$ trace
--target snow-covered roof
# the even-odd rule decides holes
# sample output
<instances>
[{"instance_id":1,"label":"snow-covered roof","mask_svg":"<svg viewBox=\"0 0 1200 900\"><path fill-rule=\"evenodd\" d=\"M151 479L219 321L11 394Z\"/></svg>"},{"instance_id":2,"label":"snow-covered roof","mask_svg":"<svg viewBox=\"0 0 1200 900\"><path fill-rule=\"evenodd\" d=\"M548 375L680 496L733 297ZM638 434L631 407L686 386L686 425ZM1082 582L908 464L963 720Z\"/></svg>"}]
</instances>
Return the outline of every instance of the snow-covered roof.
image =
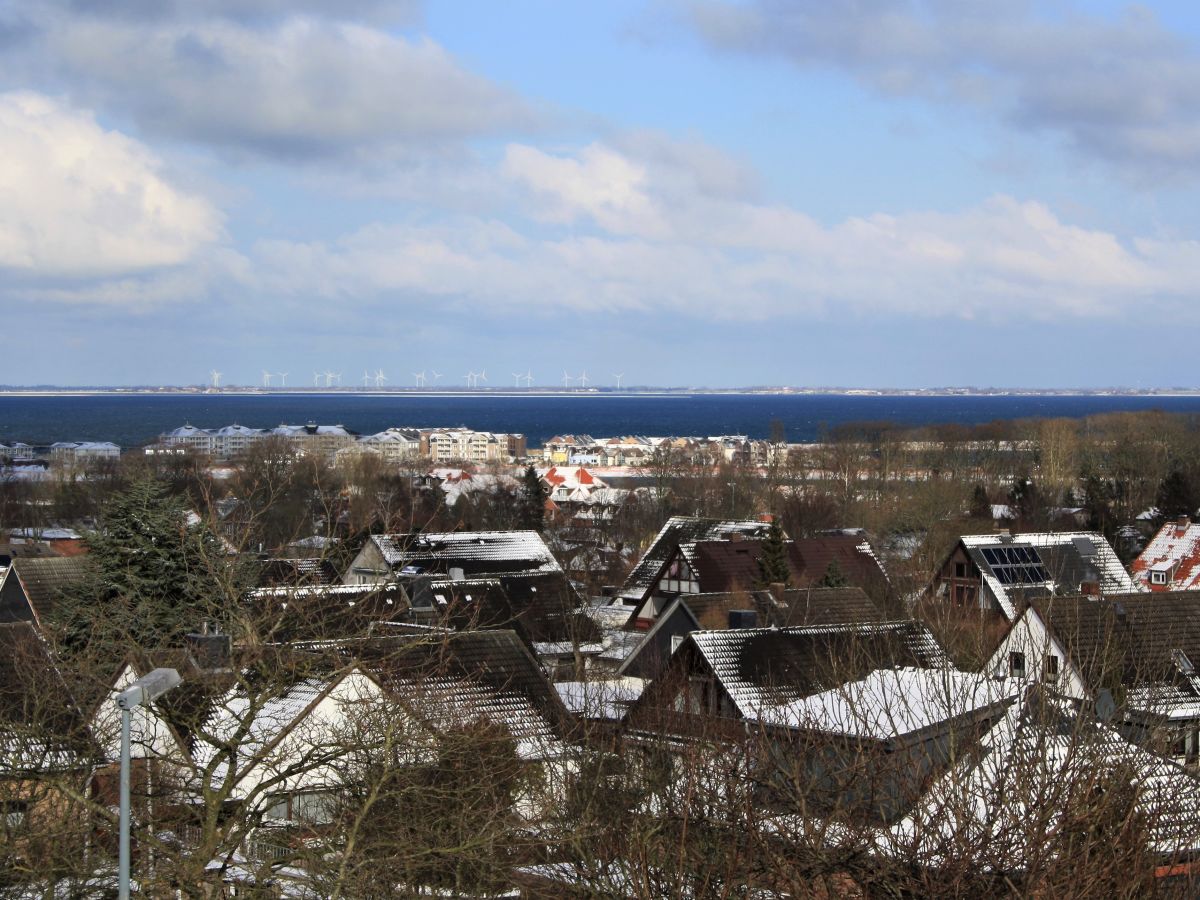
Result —
<instances>
[{"instance_id":1,"label":"snow-covered roof","mask_svg":"<svg viewBox=\"0 0 1200 900\"><path fill-rule=\"evenodd\" d=\"M862 679L778 707L758 710L758 719L767 724L880 740L888 740L920 731L963 716L1006 704L1015 699L1016 687L976 673L962 672L947 668L932 669L906 667L895 669L878 669Z\"/></svg>"},{"instance_id":2,"label":"snow-covered roof","mask_svg":"<svg viewBox=\"0 0 1200 900\"><path fill-rule=\"evenodd\" d=\"M517 531L474 531L410 534L378 535L372 537L385 561L394 568L416 561L428 560L449 566L462 562L474 563L476 571L492 574L513 571L562 572L561 568L540 534L531 530Z\"/></svg>"},{"instance_id":3,"label":"snow-covered roof","mask_svg":"<svg viewBox=\"0 0 1200 900\"><path fill-rule=\"evenodd\" d=\"M909 860L917 858L934 865L945 848L980 848L995 868L1018 868L1044 846L1029 846L1026 842L1047 840L1073 789L1095 797L1098 778L1108 774L1127 778L1136 789L1131 795L1145 818L1149 850L1170 854L1200 848L1200 780L1179 765L1125 740L1117 731L1076 706L1035 685L1015 701L1000 721L981 738L982 753L961 754L959 761L934 782L911 813L883 834L883 847ZM1037 822L1052 817L1042 828L1029 827L1031 813Z\"/></svg>"},{"instance_id":4,"label":"snow-covered roof","mask_svg":"<svg viewBox=\"0 0 1200 900\"><path fill-rule=\"evenodd\" d=\"M1134 576L1140 584L1152 590L1190 590L1200 588L1200 523L1189 522L1181 527L1177 522L1172 521L1162 526L1131 566ZM1156 571L1166 573L1163 583L1153 583L1149 574Z\"/></svg>"},{"instance_id":5,"label":"snow-covered roof","mask_svg":"<svg viewBox=\"0 0 1200 900\"><path fill-rule=\"evenodd\" d=\"M593 719L622 720L630 705L640 697L647 683L641 678L626 677L607 681L571 681L554 683L555 688L567 709L577 715Z\"/></svg>"},{"instance_id":6,"label":"snow-covered roof","mask_svg":"<svg viewBox=\"0 0 1200 900\"><path fill-rule=\"evenodd\" d=\"M996 599L1002 613L1011 621L1018 613L1013 591L1039 589L1055 594L1077 594L1084 579L1097 578L1101 593L1130 593L1143 590L1131 577L1106 539L1098 532L1043 532L1014 535L964 535L960 541L981 573L984 583ZM1004 562L992 562L998 553L1003 555Z\"/></svg>"},{"instance_id":7,"label":"snow-covered roof","mask_svg":"<svg viewBox=\"0 0 1200 900\"><path fill-rule=\"evenodd\" d=\"M754 720L780 706L828 688L825 681L853 671L852 666L868 663L873 667L909 663L927 667L950 667L948 656L925 625L914 620L873 624L775 628L731 629L692 632L689 637L740 714ZM827 671L831 663L841 662L841 653L846 655L844 672Z\"/></svg>"}]
</instances>

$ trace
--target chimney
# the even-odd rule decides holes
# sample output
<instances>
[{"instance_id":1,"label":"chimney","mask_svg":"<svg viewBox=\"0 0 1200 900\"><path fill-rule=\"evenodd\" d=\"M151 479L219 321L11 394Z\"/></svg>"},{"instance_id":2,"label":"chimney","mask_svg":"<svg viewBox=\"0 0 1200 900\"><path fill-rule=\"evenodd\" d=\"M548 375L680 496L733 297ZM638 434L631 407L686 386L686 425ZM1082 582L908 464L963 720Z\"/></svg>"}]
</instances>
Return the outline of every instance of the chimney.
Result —
<instances>
[{"instance_id":1,"label":"chimney","mask_svg":"<svg viewBox=\"0 0 1200 900\"><path fill-rule=\"evenodd\" d=\"M754 610L730 610L728 615L729 627L731 630L738 629L755 628L758 626L757 619L757 612Z\"/></svg>"},{"instance_id":2,"label":"chimney","mask_svg":"<svg viewBox=\"0 0 1200 900\"><path fill-rule=\"evenodd\" d=\"M1080 582L1079 590L1081 595L1096 597L1100 596L1100 582L1097 580L1085 580Z\"/></svg>"},{"instance_id":3,"label":"chimney","mask_svg":"<svg viewBox=\"0 0 1200 900\"><path fill-rule=\"evenodd\" d=\"M449 578L453 581L461 581L465 580L464 570L460 567L451 567L449 570Z\"/></svg>"},{"instance_id":4,"label":"chimney","mask_svg":"<svg viewBox=\"0 0 1200 900\"><path fill-rule=\"evenodd\" d=\"M210 628L208 623L204 621L199 632L186 635L185 640L188 653L193 663L202 671L223 671L229 669L231 658L231 637L226 634L221 634L217 628Z\"/></svg>"},{"instance_id":5,"label":"chimney","mask_svg":"<svg viewBox=\"0 0 1200 900\"><path fill-rule=\"evenodd\" d=\"M1184 514L1178 516L1176 523L1177 535L1182 537L1190 525L1190 519L1188 515Z\"/></svg>"},{"instance_id":6,"label":"chimney","mask_svg":"<svg viewBox=\"0 0 1200 900\"><path fill-rule=\"evenodd\" d=\"M731 542L740 542L744 540L744 535L739 531L733 531L728 536L728 540Z\"/></svg>"},{"instance_id":7,"label":"chimney","mask_svg":"<svg viewBox=\"0 0 1200 900\"><path fill-rule=\"evenodd\" d=\"M767 512L760 514L758 518L761 523L767 524L771 524L774 519L774 514Z\"/></svg>"}]
</instances>

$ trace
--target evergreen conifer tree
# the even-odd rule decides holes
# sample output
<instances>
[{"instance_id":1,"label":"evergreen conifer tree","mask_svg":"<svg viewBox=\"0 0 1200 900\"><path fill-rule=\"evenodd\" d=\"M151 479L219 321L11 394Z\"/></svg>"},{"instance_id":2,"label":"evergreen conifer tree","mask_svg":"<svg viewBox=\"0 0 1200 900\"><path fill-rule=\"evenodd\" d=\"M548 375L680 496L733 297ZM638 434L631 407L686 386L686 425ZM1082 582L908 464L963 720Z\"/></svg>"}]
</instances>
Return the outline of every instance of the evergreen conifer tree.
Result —
<instances>
[{"instance_id":1,"label":"evergreen conifer tree","mask_svg":"<svg viewBox=\"0 0 1200 900\"><path fill-rule=\"evenodd\" d=\"M766 536L763 538L758 563L760 574L760 582L762 586L778 583L788 584L791 577L787 559L787 548L781 527L777 518L772 520Z\"/></svg>"},{"instance_id":2,"label":"evergreen conifer tree","mask_svg":"<svg viewBox=\"0 0 1200 900\"><path fill-rule=\"evenodd\" d=\"M542 531L544 523L546 491L533 465L531 463L525 471L522 481L522 488L520 498L519 525L523 529Z\"/></svg>"},{"instance_id":3,"label":"evergreen conifer tree","mask_svg":"<svg viewBox=\"0 0 1200 900\"><path fill-rule=\"evenodd\" d=\"M817 583L817 587L832 588L839 588L848 586L849 582L841 571L840 567L836 559L832 559L822 577Z\"/></svg>"},{"instance_id":4,"label":"evergreen conifer tree","mask_svg":"<svg viewBox=\"0 0 1200 900\"><path fill-rule=\"evenodd\" d=\"M56 600L53 618L66 647L113 645L123 653L131 643L147 648L181 644L184 636L207 620L219 617L224 605L220 600L228 586L223 577L224 552L218 540L202 526L189 525L187 511L179 499L168 494L167 487L151 479L134 482L127 490L114 496L104 508L100 529L87 535L90 569L83 584Z\"/></svg>"}]
</instances>

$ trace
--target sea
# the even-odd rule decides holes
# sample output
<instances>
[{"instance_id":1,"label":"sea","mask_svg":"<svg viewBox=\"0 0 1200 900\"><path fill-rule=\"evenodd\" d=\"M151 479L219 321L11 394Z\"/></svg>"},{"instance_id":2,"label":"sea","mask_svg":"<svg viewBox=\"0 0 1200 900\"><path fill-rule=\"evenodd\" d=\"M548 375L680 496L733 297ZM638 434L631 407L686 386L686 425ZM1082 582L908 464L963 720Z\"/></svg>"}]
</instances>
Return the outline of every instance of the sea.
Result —
<instances>
[{"instance_id":1,"label":"sea","mask_svg":"<svg viewBox=\"0 0 1200 900\"><path fill-rule=\"evenodd\" d=\"M394 427L445 427L461 425L483 431L524 433L533 447L558 434L621 435L746 435L753 438L769 437L774 420L782 421L789 442L815 441L824 429L849 422L886 420L908 426L954 423L973 424L1032 417L1078 417L1117 411L1161 410L1180 413L1200 413L1200 396L1162 395L857 395L835 394L672 394L606 393L502 395L299 393L229 393L191 394L109 393L79 394L9 394L0 396L0 442L18 440L38 446L58 441L107 440L126 448L152 443L158 435L186 423L206 428L235 424L264 428L286 423L340 424L363 435Z\"/></svg>"}]
</instances>

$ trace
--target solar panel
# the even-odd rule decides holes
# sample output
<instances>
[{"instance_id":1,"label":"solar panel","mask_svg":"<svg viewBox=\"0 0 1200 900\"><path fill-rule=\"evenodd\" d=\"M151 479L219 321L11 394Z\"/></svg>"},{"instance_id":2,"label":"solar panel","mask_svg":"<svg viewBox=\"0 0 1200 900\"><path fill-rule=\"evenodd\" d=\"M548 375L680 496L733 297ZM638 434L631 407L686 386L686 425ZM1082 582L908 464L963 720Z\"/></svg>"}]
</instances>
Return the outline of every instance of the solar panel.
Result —
<instances>
[{"instance_id":1,"label":"solar panel","mask_svg":"<svg viewBox=\"0 0 1200 900\"><path fill-rule=\"evenodd\" d=\"M1029 545L1010 545L1001 547L981 548L982 553L991 570L991 574L1003 585L1029 585L1045 583L1051 579L1036 549Z\"/></svg>"}]
</instances>

